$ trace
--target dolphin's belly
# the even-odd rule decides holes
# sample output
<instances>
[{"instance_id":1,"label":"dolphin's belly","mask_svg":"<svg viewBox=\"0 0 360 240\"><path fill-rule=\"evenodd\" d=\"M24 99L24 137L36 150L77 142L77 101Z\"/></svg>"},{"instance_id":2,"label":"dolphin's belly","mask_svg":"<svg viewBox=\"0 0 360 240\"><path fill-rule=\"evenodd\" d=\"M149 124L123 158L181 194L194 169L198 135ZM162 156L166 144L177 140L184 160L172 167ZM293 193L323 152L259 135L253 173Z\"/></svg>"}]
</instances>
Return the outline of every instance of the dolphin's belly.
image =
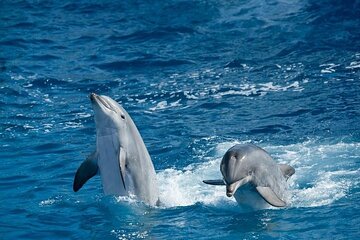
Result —
<instances>
[{"instance_id":1,"label":"dolphin's belly","mask_svg":"<svg viewBox=\"0 0 360 240\"><path fill-rule=\"evenodd\" d=\"M101 151L99 155L100 155L98 161L99 172L101 177L103 188L104 194L107 195L111 195L124 196L128 195L128 194L124 187L120 174L120 168L119 163L116 157L116 154L112 153L112 151L107 151L104 149L105 151Z\"/></svg>"},{"instance_id":2,"label":"dolphin's belly","mask_svg":"<svg viewBox=\"0 0 360 240\"><path fill-rule=\"evenodd\" d=\"M256 210L265 209L271 207L260 195L257 191L254 186L249 183L241 187L235 192L234 196L237 202L242 209L242 210L247 211L252 211Z\"/></svg>"}]
</instances>

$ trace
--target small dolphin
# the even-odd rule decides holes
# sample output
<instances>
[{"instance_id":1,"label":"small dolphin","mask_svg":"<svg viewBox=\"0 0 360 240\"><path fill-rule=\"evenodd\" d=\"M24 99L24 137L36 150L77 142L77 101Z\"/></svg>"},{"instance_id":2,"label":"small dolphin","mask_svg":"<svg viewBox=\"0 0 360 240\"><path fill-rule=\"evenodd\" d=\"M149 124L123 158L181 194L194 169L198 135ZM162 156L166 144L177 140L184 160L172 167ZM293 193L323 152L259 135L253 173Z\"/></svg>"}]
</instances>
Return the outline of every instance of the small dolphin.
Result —
<instances>
[{"instance_id":1,"label":"small dolphin","mask_svg":"<svg viewBox=\"0 0 360 240\"><path fill-rule=\"evenodd\" d=\"M159 197L155 170L147 149L137 128L130 116L118 103L109 97L97 95L93 92L90 96L95 115L96 131L96 151L91 154L81 165L78 169L74 178L73 189L76 192L84 185L86 181L95 175L99 172L102 180L103 190L106 195L114 195L123 196L134 195L140 200L149 205L153 206L157 204Z\"/></svg>"},{"instance_id":2,"label":"small dolphin","mask_svg":"<svg viewBox=\"0 0 360 240\"><path fill-rule=\"evenodd\" d=\"M286 180L296 172L291 166L284 164L277 164L266 151L259 147L252 144L237 144L228 150L223 157L220 166L220 170L224 178L220 180L205 180L202 182L212 185L226 185L226 195L229 197L234 196L239 205L249 209L260 209L268 207L269 204L275 207L282 207L286 206L285 198L286 186Z\"/></svg>"}]
</instances>

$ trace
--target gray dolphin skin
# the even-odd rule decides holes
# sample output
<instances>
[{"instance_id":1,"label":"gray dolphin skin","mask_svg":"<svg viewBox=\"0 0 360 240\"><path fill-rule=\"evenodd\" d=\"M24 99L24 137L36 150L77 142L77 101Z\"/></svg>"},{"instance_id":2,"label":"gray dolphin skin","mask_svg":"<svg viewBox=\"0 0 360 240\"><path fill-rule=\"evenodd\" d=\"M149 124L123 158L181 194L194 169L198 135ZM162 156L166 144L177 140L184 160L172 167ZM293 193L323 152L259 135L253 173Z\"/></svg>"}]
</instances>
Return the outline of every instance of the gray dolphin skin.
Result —
<instances>
[{"instance_id":1,"label":"gray dolphin skin","mask_svg":"<svg viewBox=\"0 0 360 240\"><path fill-rule=\"evenodd\" d=\"M228 150L223 157L220 166L220 170L223 176L223 179L217 180L203 180L204 183L212 185L226 185L226 195L231 198L233 195L238 203L245 208L250 209L262 209L270 206L269 204L275 207L286 207L286 180L296 172L291 166L284 164L277 164L266 151L259 147L252 144L237 144Z\"/></svg>"},{"instance_id":2,"label":"gray dolphin skin","mask_svg":"<svg viewBox=\"0 0 360 240\"><path fill-rule=\"evenodd\" d=\"M130 116L123 107L109 97L94 94L93 92L90 96L95 115L96 131L96 151L91 154L79 167L74 178L73 189L76 192L84 185L86 181L98 173L100 174L103 186L103 190L106 195L129 196L135 195L141 201L148 205L153 206L158 203L159 195L155 170L149 154L141 136L136 126Z\"/></svg>"}]
</instances>

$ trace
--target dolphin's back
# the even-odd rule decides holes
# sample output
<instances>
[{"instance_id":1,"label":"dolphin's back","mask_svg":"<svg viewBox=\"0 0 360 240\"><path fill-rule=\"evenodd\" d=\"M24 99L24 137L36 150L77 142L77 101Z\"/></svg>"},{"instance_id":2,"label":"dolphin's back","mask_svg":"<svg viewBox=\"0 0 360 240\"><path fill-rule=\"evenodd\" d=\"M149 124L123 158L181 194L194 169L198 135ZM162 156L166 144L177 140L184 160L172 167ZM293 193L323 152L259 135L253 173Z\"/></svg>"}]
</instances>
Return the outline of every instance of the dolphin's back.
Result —
<instances>
[{"instance_id":1,"label":"dolphin's back","mask_svg":"<svg viewBox=\"0 0 360 240\"><path fill-rule=\"evenodd\" d=\"M145 144L135 124L129 116L129 127L128 131L130 136L132 136L129 142L127 149L128 159L127 158L128 166L129 170L131 171L131 175L134 187L134 192L139 198L145 202L149 203L151 205L155 205L159 197L157 181L155 169L152 161Z\"/></svg>"}]
</instances>

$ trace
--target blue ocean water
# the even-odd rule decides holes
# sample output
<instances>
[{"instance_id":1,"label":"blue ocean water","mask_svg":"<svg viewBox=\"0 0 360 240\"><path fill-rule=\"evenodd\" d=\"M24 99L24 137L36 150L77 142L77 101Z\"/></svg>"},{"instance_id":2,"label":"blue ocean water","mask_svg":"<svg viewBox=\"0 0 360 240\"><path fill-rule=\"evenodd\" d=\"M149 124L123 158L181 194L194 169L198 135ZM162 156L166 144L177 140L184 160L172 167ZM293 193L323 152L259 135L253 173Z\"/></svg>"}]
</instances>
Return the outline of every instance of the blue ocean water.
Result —
<instances>
[{"instance_id":1,"label":"blue ocean water","mask_svg":"<svg viewBox=\"0 0 360 240\"><path fill-rule=\"evenodd\" d=\"M327 0L317 1L247 0L235 1L76 1L2 0L0 4L0 213L0 239L287 239L360 239L360 2ZM92 178L77 194L72 191L73 177L78 166L95 147L95 125L88 95L92 92L110 96L122 104L136 122L156 168L163 208L151 208L136 202L103 195L99 177ZM234 199L226 197L224 188L204 185L201 179L220 178L219 165L222 156L234 143L252 142L267 150L278 162L291 164L297 172L289 181L290 205L284 209L267 209L255 212L241 212Z\"/></svg>"}]
</instances>

